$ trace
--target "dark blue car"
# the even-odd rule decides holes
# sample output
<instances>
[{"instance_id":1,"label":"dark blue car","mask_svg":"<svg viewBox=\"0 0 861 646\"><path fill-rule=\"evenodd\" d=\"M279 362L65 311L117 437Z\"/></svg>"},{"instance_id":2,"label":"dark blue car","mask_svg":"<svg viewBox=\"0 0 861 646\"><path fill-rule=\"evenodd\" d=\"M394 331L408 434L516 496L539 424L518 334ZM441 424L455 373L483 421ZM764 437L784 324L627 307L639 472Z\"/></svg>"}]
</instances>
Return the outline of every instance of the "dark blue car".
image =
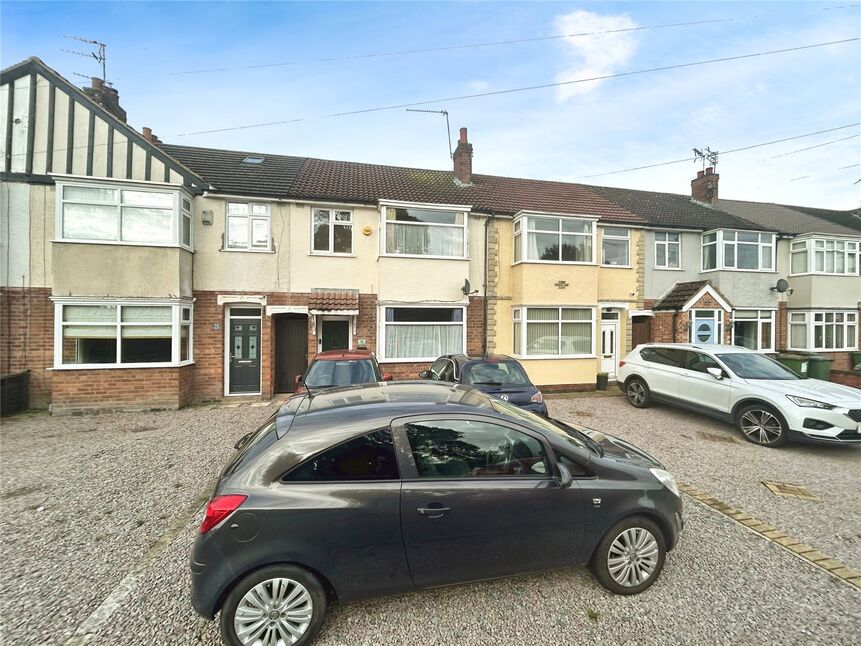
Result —
<instances>
[{"instance_id":1,"label":"dark blue car","mask_svg":"<svg viewBox=\"0 0 861 646\"><path fill-rule=\"evenodd\" d=\"M506 355L489 355L481 357L472 357L462 354L452 354L439 357L428 370L422 371L419 375L422 379L426 379L470 385L490 395L522 408L546 417L548 413L541 391L531 382L524 369L518 361Z\"/></svg>"}]
</instances>

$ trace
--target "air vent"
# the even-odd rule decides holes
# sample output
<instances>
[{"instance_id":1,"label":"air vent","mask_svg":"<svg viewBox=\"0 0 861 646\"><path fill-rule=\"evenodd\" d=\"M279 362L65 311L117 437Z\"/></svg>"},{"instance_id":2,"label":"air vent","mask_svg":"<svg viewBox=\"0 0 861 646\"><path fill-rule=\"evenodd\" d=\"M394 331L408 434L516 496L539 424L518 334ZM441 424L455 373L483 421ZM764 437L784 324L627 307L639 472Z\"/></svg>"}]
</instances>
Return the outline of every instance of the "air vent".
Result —
<instances>
[{"instance_id":1,"label":"air vent","mask_svg":"<svg viewBox=\"0 0 861 646\"><path fill-rule=\"evenodd\" d=\"M262 164L266 158L260 155L249 155L244 159L243 159L241 163L246 164Z\"/></svg>"}]
</instances>

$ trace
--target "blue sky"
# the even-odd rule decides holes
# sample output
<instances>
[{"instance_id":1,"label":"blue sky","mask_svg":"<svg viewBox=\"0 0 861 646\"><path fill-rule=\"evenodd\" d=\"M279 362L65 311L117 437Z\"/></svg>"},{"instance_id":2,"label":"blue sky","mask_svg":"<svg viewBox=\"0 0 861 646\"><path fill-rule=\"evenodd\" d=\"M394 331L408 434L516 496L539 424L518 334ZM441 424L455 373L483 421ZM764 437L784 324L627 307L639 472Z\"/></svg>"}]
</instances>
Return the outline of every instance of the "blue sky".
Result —
<instances>
[{"instance_id":1,"label":"blue sky","mask_svg":"<svg viewBox=\"0 0 861 646\"><path fill-rule=\"evenodd\" d=\"M61 51L86 46L62 38L69 33L102 40L108 44L108 78L114 82L133 127L150 126L165 142L430 168L450 167L443 117L396 110L324 119L331 113L554 82L857 37L861 26L861 9L849 0L817 3L679 2L378 3L126 2L1 2L0 62L5 67L34 54L75 83L87 83L72 73L96 74L96 64ZM583 179L585 175L684 158L697 146L722 151L861 121L861 48L855 43L577 85L422 106L450 111L453 138L459 126L467 126L475 149L474 172L687 193L698 166L693 162L634 172ZM827 143L860 133L857 127L724 156L719 163L721 197L845 208L857 207L861 198L861 138ZM402 50L717 19L725 22L429 53L324 62L320 59ZM183 133L304 117L299 123L187 136ZM185 71L228 67L228 71L180 75ZM257 68L247 66L282 62L298 64ZM824 143L829 144L797 154L792 151Z\"/></svg>"}]
</instances>

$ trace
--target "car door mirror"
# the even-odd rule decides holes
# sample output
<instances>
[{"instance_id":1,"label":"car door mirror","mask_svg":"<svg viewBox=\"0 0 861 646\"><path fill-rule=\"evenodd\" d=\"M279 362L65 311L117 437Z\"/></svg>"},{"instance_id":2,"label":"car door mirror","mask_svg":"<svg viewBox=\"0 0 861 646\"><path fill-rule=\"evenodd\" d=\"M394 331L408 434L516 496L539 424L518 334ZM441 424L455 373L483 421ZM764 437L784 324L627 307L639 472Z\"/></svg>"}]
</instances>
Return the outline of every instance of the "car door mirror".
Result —
<instances>
[{"instance_id":1,"label":"car door mirror","mask_svg":"<svg viewBox=\"0 0 861 646\"><path fill-rule=\"evenodd\" d=\"M430 378L430 371L428 370L424 370L419 373L419 377L422 379L426 379Z\"/></svg>"},{"instance_id":2,"label":"car door mirror","mask_svg":"<svg viewBox=\"0 0 861 646\"><path fill-rule=\"evenodd\" d=\"M717 380L723 380L725 375L722 369L715 367L710 367L706 369L708 373Z\"/></svg>"},{"instance_id":3,"label":"car door mirror","mask_svg":"<svg viewBox=\"0 0 861 646\"><path fill-rule=\"evenodd\" d=\"M573 481L573 477L571 473L565 465L561 463L557 463L558 475L555 480L559 487L564 488L570 487Z\"/></svg>"},{"instance_id":4,"label":"car door mirror","mask_svg":"<svg viewBox=\"0 0 861 646\"><path fill-rule=\"evenodd\" d=\"M297 386L301 385L302 381L302 375L297 375L295 379L295 383Z\"/></svg>"}]
</instances>

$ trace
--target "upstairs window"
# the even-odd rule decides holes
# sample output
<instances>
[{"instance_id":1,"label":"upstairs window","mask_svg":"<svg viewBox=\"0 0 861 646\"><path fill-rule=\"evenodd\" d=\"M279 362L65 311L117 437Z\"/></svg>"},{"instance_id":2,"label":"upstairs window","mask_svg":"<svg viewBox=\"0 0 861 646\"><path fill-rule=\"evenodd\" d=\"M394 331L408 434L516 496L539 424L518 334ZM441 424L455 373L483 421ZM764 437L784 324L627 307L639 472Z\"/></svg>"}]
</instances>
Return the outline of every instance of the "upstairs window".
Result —
<instances>
[{"instance_id":1,"label":"upstairs window","mask_svg":"<svg viewBox=\"0 0 861 646\"><path fill-rule=\"evenodd\" d=\"M655 268L664 269L680 269L680 234L673 232L655 232Z\"/></svg>"},{"instance_id":2,"label":"upstairs window","mask_svg":"<svg viewBox=\"0 0 861 646\"><path fill-rule=\"evenodd\" d=\"M515 262L525 259L529 262L585 263L593 263L594 225L592 221L573 218L540 216L528 215L515 221Z\"/></svg>"},{"instance_id":3,"label":"upstairs window","mask_svg":"<svg viewBox=\"0 0 861 646\"><path fill-rule=\"evenodd\" d=\"M602 228L602 264L606 266L630 266L630 249L629 251L630 234L629 230L625 228L607 227Z\"/></svg>"},{"instance_id":4,"label":"upstairs window","mask_svg":"<svg viewBox=\"0 0 861 646\"><path fill-rule=\"evenodd\" d=\"M834 275L848 275L857 276L859 272L859 242L855 240L815 238L792 242L791 250L792 258L791 270L793 274L812 273Z\"/></svg>"},{"instance_id":5,"label":"upstairs window","mask_svg":"<svg viewBox=\"0 0 861 646\"><path fill-rule=\"evenodd\" d=\"M775 267L775 234L725 230L720 230L704 234L702 238L702 267L704 271L715 269L724 269L754 271L773 271Z\"/></svg>"},{"instance_id":6,"label":"upstairs window","mask_svg":"<svg viewBox=\"0 0 861 646\"><path fill-rule=\"evenodd\" d=\"M190 248L192 239L191 201L178 191L102 186L87 184L71 184L57 182L58 203L58 236L61 240L84 242L111 242L160 246L174 246L179 245Z\"/></svg>"},{"instance_id":7,"label":"upstairs window","mask_svg":"<svg viewBox=\"0 0 861 646\"><path fill-rule=\"evenodd\" d=\"M230 250L271 251L271 222L269 205L264 203L247 203L227 202L226 229L226 248Z\"/></svg>"},{"instance_id":8,"label":"upstairs window","mask_svg":"<svg viewBox=\"0 0 861 646\"><path fill-rule=\"evenodd\" d=\"M454 211L416 207L384 207L385 220L383 248L386 254L395 255L465 258L467 254L467 213L460 211Z\"/></svg>"},{"instance_id":9,"label":"upstairs window","mask_svg":"<svg viewBox=\"0 0 861 646\"><path fill-rule=\"evenodd\" d=\"M312 252L323 254L343 254L348 255L352 254L353 246L352 233L353 229L352 214L349 210L322 209L314 208L312 212Z\"/></svg>"}]
</instances>

